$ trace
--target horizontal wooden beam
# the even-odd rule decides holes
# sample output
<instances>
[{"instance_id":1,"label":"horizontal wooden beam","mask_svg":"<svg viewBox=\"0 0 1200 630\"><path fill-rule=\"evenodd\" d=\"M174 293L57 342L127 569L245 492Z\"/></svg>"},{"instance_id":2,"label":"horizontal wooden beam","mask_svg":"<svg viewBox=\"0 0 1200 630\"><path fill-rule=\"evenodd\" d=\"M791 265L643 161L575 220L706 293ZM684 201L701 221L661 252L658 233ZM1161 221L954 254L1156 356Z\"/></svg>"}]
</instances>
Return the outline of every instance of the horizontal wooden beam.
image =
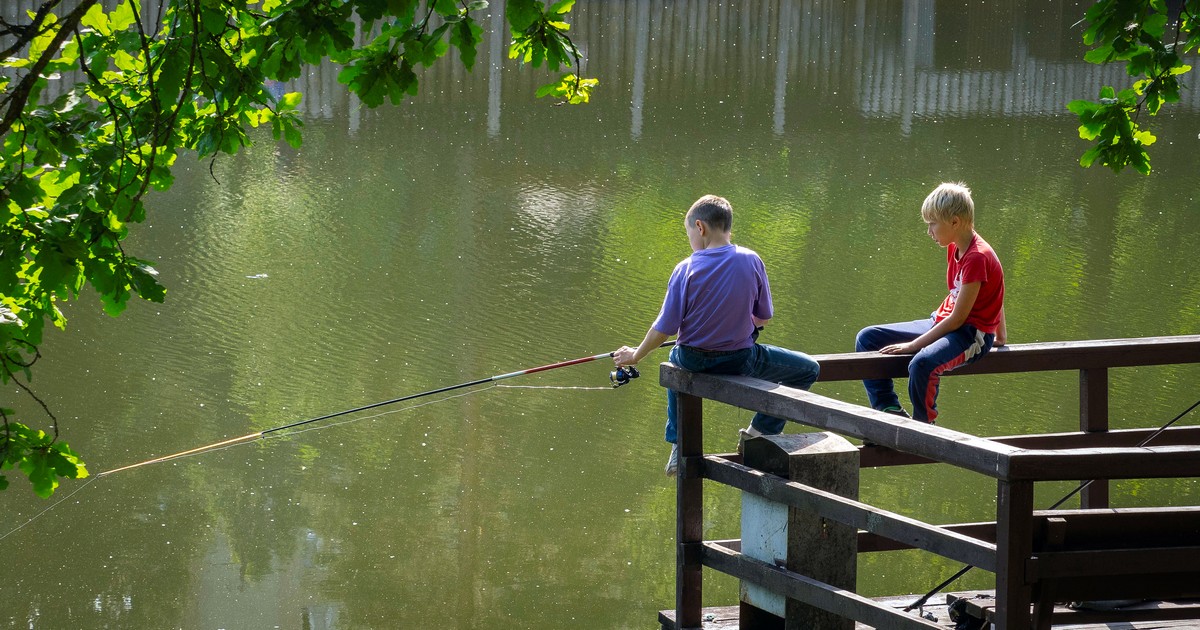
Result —
<instances>
[{"instance_id":1,"label":"horizontal wooden beam","mask_svg":"<svg viewBox=\"0 0 1200 630\"><path fill-rule=\"evenodd\" d=\"M911 614L905 613L856 594L787 570L749 557L711 542L705 542L703 549L703 563L707 566L738 578L751 581L772 591L848 618L854 619L873 627L900 630L944 630L943 626Z\"/></svg>"},{"instance_id":2,"label":"horizontal wooden beam","mask_svg":"<svg viewBox=\"0 0 1200 630\"><path fill-rule=\"evenodd\" d=\"M1047 481L1089 479L1120 479L1200 477L1200 446L1149 446L1140 448L1101 448L1054 450L1020 451L1009 456L1007 471L1009 480Z\"/></svg>"},{"instance_id":3,"label":"horizontal wooden beam","mask_svg":"<svg viewBox=\"0 0 1200 630\"><path fill-rule=\"evenodd\" d=\"M913 549L913 545L891 539L869 531L859 531L858 538L858 553L869 553L895 551ZM939 529L982 541L994 543L996 535L996 522L946 524L935 526Z\"/></svg>"},{"instance_id":4,"label":"horizontal wooden beam","mask_svg":"<svg viewBox=\"0 0 1200 630\"><path fill-rule=\"evenodd\" d=\"M993 572L996 564L996 545L865 504L716 457L708 455L704 461L704 477L761 497L807 511L846 525L875 533L888 538Z\"/></svg>"},{"instance_id":5,"label":"horizontal wooden beam","mask_svg":"<svg viewBox=\"0 0 1200 630\"><path fill-rule=\"evenodd\" d=\"M1074 551L1123 547L1128 546L1128 541L1136 540L1146 547L1168 547L1187 546L1200 540L1200 507L1191 506L1169 507L1033 511L1034 521L1053 519L1061 520L1066 534L1065 539L1054 549L1058 551ZM1045 547L1039 526L1035 525L1034 549Z\"/></svg>"},{"instance_id":6,"label":"horizontal wooden beam","mask_svg":"<svg viewBox=\"0 0 1200 630\"><path fill-rule=\"evenodd\" d=\"M692 372L664 362L660 369L660 383L667 388L801 423L808 426L870 441L882 446L932 459L996 478L1006 478L1008 474L1008 457L1022 450L945 428L895 416L843 401L745 376L723 376Z\"/></svg>"},{"instance_id":7,"label":"horizontal wooden beam","mask_svg":"<svg viewBox=\"0 0 1200 630\"><path fill-rule=\"evenodd\" d=\"M982 374L1158 365L1200 362L1200 335L1052 342L1044 343L1014 344L995 349L977 362L950 372L945 375ZM821 367L820 380L825 382L853 380L868 378L894 378L907 377L907 366L912 357L905 355L886 355L876 352L813 355Z\"/></svg>"},{"instance_id":8,"label":"horizontal wooden beam","mask_svg":"<svg viewBox=\"0 0 1200 630\"><path fill-rule=\"evenodd\" d=\"M1196 573L1200 564L1200 547L1190 546L1169 548L1135 548L1083 551L1038 551L1026 564L1026 578L1028 582L1047 579L1085 577L1106 577L1130 579L1134 576L1151 574ZM1200 582L1195 582L1192 588L1200 594Z\"/></svg>"},{"instance_id":9,"label":"horizontal wooden beam","mask_svg":"<svg viewBox=\"0 0 1200 630\"><path fill-rule=\"evenodd\" d=\"M1200 598L1200 572L1193 572L1187 573L1174 573L1142 574L1124 577L1102 576L1050 579L1045 580L1044 584L1052 590L1056 599L1060 598L1064 601L1094 601L1128 599L1176 600ZM1126 620L1123 616L1116 619Z\"/></svg>"},{"instance_id":10,"label":"horizontal wooden beam","mask_svg":"<svg viewBox=\"0 0 1200 630\"><path fill-rule=\"evenodd\" d=\"M1160 430L1156 428L1129 429L1091 432L1071 432L991 437L986 439L1024 449L1057 449L1135 447ZM1149 445L1159 446L1200 445L1200 426L1174 426L1154 437Z\"/></svg>"},{"instance_id":11,"label":"horizontal wooden beam","mask_svg":"<svg viewBox=\"0 0 1200 630\"><path fill-rule=\"evenodd\" d=\"M1072 625L1095 624L1099 627L1110 627L1106 622L1122 622L1119 627L1136 627L1128 624L1152 621L1185 620L1200 620L1200 602L1180 602L1157 601L1113 610L1096 610L1082 609L1074 610L1056 609L1051 618L1052 623L1056 625ZM1183 627L1174 624L1168 625L1164 624L1157 627L1178 628Z\"/></svg>"}]
</instances>

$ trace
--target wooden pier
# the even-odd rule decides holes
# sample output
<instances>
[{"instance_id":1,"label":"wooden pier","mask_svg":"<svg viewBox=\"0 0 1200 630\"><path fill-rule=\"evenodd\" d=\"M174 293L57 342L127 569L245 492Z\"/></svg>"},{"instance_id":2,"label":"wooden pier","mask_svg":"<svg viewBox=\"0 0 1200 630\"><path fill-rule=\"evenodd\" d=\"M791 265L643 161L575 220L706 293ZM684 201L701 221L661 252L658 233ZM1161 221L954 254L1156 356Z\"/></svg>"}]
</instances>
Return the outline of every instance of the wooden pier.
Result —
<instances>
[{"instance_id":1,"label":"wooden pier","mask_svg":"<svg viewBox=\"0 0 1200 630\"><path fill-rule=\"evenodd\" d=\"M956 624L951 618L948 611L949 604L946 600L963 599L969 603L968 610L974 616L991 621L995 604L995 595L993 591L978 591L976 592L952 593L925 606L923 610L936 620L937 627L949 630L954 629ZM1075 623L1054 626L1063 630L1181 630L1188 628L1197 628L1199 624L1195 619L1173 620L1144 620L1128 619L1119 623L1100 621L1090 623L1079 620ZM750 630L748 626L743 629L740 623L740 606L702 608L702 630ZM1132 618L1142 615L1159 614L1181 608L1176 604L1169 602L1145 602L1122 608L1122 615ZM912 595L874 599L879 604L900 610L920 596ZM658 620L663 630L676 630L675 610L660 611ZM1059 606L1055 610L1063 614L1080 614L1064 606ZM856 623L855 630L865 630L871 627L862 623Z\"/></svg>"},{"instance_id":2,"label":"wooden pier","mask_svg":"<svg viewBox=\"0 0 1200 630\"><path fill-rule=\"evenodd\" d=\"M736 487L745 493L788 507L790 514L810 513L825 527L853 527L847 551L852 561L856 554L918 548L995 574L995 590L969 600L970 609L1000 630L1063 628L1146 628L1200 628L1200 507L1109 508L1109 479L1200 478L1200 426L1110 431L1108 419L1108 370L1136 366L1200 363L1200 335L1015 345L995 350L979 362L951 374L959 375L1061 370L1080 372L1079 432L984 438L901 418L856 405L751 378L697 374L663 363L659 378L663 386L680 392L676 607L659 615L662 628L750 630L799 627L792 610L816 611L843 621L837 628L944 629L950 615L937 615L939 622L900 611L892 600L874 600L796 570L790 550L787 561L766 562L742 553L740 541L703 541L703 484L706 480ZM705 455L702 442L703 399L782 417L826 433L832 441L846 445L843 435L874 444L850 450L860 468L941 463L997 480L997 518L994 522L932 525L857 501L857 493L835 492L744 465L739 455ZM787 615L772 616L744 602L737 608L701 608L703 568L724 572L787 601ZM818 356L823 381L906 376L909 357L866 353ZM1036 482L1091 480L1081 493L1081 509L1034 510L1033 492ZM1148 602L1133 608L1075 610L1055 603L1122 599Z\"/></svg>"}]
</instances>

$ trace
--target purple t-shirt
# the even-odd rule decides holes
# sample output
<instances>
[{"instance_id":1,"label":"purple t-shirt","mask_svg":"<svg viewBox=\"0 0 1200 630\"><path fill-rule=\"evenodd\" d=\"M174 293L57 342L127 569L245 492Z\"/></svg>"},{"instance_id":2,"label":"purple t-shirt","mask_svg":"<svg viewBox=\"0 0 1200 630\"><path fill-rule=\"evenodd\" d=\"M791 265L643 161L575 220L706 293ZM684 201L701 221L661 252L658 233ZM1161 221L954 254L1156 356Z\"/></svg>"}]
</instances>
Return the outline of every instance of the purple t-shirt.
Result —
<instances>
[{"instance_id":1,"label":"purple t-shirt","mask_svg":"<svg viewBox=\"0 0 1200 630\"><path fill-rule=\"evenodd\" d=\"M707 350L725 351L748 348L754 344L752 315L761 320L771 319L773 312L769 283L763 262L753 250L732 244L724 247L697 251L676 266L671 276L662 308L652 327L663 334L678 335L678 344Z\"/></svg>"}]
</instances>

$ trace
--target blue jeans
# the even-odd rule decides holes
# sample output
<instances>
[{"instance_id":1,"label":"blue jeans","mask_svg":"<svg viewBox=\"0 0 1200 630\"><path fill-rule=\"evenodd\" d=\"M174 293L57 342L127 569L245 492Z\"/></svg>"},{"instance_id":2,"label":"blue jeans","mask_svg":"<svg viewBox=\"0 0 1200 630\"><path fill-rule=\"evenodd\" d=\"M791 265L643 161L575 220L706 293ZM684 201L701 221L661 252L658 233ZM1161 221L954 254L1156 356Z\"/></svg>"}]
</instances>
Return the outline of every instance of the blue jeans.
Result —
<instances>
[{"instance_id":1,"label":"blue jeans","mask_svg":"<svg viewBox=\"0 0 1200 630\"><path fill-rule=\"evenodd\" d=\"M995 334L983 333L969 323L947 334L915 354L909 364L909 395L913 408L912 418L932 424L938 414L936 404L941 374L978 360L991 349ZM890 344L910 342L934 327L933 318L919 320L872 326L862 329L856 337L856 351L876 351ZM894 390L892 379L869 379L863 381L872 408L881 409L901 406Z\"/></svg>"},{"instance_id":2,"label":"blue jeans","mask_svg":"<svg viewBox=\"0 0 1200 630\"><path fill-rule=\"evenodd\" d=\"M669 361L680 367L695 372L729 375L745 375L788 386L808 390L819 376L819 366L815 360L803 353L765 344L756 344L749 348L731 351L706 351L686 346L677 345L670 351ZM667 389L667 420L665 430L665 440L673 444L677 442L678 395L672 390ZM750 425L767 436L781 433L786 423L784 419L757 413Z\"/></svg>"}]
</instances>

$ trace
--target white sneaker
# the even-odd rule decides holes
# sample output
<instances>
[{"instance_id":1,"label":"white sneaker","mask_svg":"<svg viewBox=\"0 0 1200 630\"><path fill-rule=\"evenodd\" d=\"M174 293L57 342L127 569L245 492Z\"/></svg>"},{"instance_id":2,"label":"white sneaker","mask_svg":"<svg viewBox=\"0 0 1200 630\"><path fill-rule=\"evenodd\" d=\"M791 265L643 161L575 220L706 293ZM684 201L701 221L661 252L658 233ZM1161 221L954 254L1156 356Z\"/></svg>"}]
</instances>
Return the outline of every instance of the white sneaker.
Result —
<instances>
[{"instance_id":1,"label":"white sneaker","mask_svg":"<svg viewBox=\"0 0 1200 630\"><path fill-rule=\"evenodd\" d=\"M748 428L739 429L738 435L737 452L738 455L744 455L744 444L746 440L756 437L761 437L763 434L752 427Z\"/></svg>"},{"instance_id":2,"label":"white sneaker","mask_svg":"<svg viewBox=\"0 0 1200 630\"><path fill-rule=\"evenodd\" d=\"M678 444L672 444L671 452L667 463L665 467L665 474L669 477L675 477L678 473Z\"/></svg>"}]
</instances>

